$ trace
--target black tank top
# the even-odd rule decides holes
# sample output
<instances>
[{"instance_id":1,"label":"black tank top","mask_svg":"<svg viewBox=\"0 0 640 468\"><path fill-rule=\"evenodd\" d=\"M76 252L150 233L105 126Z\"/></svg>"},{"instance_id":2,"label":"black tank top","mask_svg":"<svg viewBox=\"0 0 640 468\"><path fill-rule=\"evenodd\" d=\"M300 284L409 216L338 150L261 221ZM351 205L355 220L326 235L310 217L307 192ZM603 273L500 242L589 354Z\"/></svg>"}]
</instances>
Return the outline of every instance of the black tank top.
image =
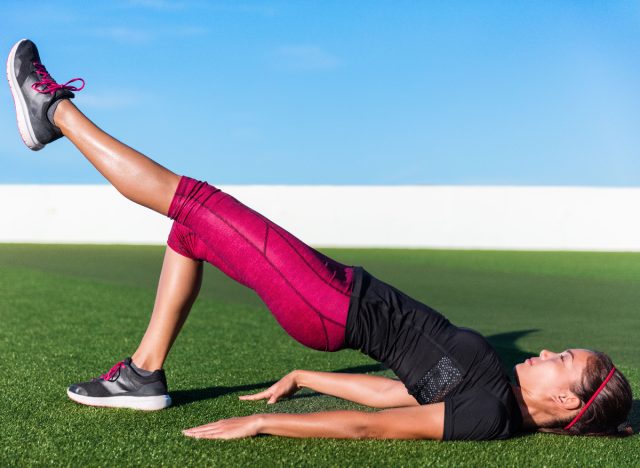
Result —
<instances>
[{"instance_id":1,"label":"black tank top","mask_svg":"<svg viewBox=\"0 0 640 468\"><path fill-rule=\"evenodd\" d=\"M360 351L384 364L394 372L420 404L445 402L444 440L470 440L505 439L520 431L522 424L522 417L508 377L497 354L485 338L473 330L457 327L438 312L374 277L360 267L356 267L354 273L354 285L348 314L345 339L347 347Z\"/></svg>"}]
</instances>

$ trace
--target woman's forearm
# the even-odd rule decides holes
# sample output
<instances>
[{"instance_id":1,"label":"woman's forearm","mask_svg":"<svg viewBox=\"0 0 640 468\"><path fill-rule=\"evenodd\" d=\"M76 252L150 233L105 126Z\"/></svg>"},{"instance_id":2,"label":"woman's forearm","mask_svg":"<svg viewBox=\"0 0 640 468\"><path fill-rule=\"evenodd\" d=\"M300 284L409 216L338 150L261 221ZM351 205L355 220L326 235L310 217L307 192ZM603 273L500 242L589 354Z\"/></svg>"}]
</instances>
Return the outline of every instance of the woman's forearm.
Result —
<instances>
[{"instance_id":1,"label":"woman's forearm","mask_svg":"<svg viewBox=\"0 0 640 468\"><path fill-rule=\"evenodd\" d=\"M379 412L341 411L324 412L305 414L268 414L258 415L257 433L302 438L306 437L325 438L372 439L442 439L443 412L442 408L398 408Z\"/></svg>"},{"instance_id":2,"label":"woman's forearm","mask_svg":"<svg viewBox=\"0 0 640 468\"><path fill-rule=\"evenodd\" d=\"M279 413L258 415L258 433L301 438L311 437L330 438L346 438L355 439L366 438L368 424L370 420L370 414L356 411L336 411L332 412L326 412L303 414L293 414Z\"/></svg>"},{"instance_id":3,"label":"woman's forearm","mask_svg":"<svg viewBox=\"0 0 640 468\"><path fill-rule=\"evenodd\" d=\"M371 407L382 408L417 405L416 401L407 391L403 384L399 381L383 377L358 374L350 374L299 370L294 372L295 381L299 387L306 388L325 394L341 398Z\"/></svg>"}]
</instances>

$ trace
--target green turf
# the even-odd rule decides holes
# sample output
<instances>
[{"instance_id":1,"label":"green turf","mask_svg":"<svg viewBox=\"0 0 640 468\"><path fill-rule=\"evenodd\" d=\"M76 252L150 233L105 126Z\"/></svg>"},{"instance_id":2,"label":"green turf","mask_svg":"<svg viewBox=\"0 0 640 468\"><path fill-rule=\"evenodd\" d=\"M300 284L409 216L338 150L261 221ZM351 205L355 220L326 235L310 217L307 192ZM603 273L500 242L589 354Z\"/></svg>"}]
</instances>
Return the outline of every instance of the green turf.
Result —
<instances>
[{"instance_id":1,"label":"green turf","mask_svg":"<svg viewBox=\"0 0 640 468\"><path fill-rule=\"evenodd\" d=\"M297 398L267 407L263 402L239 402L237 395L264 387L293 368L389 373L358 352L321 353L305 349L284 334L253 293L208 268L203 291L166 365L174 407L154 413L88 408L68 401L64 391L68 384L100 374L118 360L132 353L144 330L152 304L163 251L160 247L0 245L0 466L32 464L73 465L255 465L406 466L410 465L571 466L638 466L640 458L640 435L622 440L562 437L538 434L505 441L479 442L295 440L269 436L237 441L201 441L184 438L179 430L221 418L267 411L302 412L358 406L305 391ZM364 265L370 272L445 313L453 322L478 329L491 340L508 363L543 348L590 347L607 351L631 380L635 394L640 396L640 369L638 345L640 290L640 254L494 252L406 250L325 250L329 254L346 263ZM640 404L637 395L631 419L636 433L640 428Z\"/></svg>"}]
</instances>

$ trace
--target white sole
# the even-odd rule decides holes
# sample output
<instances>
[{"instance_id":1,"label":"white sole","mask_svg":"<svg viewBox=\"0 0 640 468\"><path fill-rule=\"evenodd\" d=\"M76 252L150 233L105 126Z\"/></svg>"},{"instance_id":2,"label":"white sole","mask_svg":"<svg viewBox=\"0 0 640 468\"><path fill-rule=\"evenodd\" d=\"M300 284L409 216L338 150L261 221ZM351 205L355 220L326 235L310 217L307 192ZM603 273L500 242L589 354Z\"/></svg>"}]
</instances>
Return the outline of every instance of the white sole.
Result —
<instances>
[{"instance_id":1,"label":"white sole","mask_svg":"<svg viewBox=\"0 0 640 468\"><path fill-rule=\"evenodd\" d=\"M90 397L76 394L67 389L67 394L70 399L78 403L85 405L98 407L125 408L146 411L154 411L166 408L171 405L171 399L169 395L141 397L124 396L102 397Z\"/></svg>"},{"instance_id":2,"label":"white sole","mask_svg":"<svg viewBox=\"0 0 640 468\"><path fill-rule=\"evenodd\" d=\"M7 77L13 98L16 110L16 115L19 132L24 143L31 149L35 151L42 149L45 145L40 142L36 138L28 117L28 109L25 101L18 84L13 65L16 51L20 44L27 39L23 39L14 45L10 52L6 67L7 71Z\"/></svg>"}]
</instances>

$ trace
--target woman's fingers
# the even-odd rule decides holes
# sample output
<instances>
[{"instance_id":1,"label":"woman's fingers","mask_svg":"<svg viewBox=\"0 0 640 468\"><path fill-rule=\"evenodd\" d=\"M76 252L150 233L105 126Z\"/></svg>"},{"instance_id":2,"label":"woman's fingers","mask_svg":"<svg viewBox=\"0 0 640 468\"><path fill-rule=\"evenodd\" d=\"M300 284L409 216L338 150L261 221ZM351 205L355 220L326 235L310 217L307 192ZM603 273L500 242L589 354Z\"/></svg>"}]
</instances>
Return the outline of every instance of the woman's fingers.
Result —
<instances>
[{"instance_id":1,"label":"woman's fingers","mask_svg":"<svg viewBox=\"0 0 640 468\"><path fill-rule=\"evenodd\" d=\"M268 399L267 403L270 404L276 403L279 399L288 397L297 391L296 385L291 373L290 373L271 386L270 388L252 395L243 395L238 398L241 400L250 401L264 399Z\"/></svg>"},{"instance_id":2,"label":"woman's fingers","mask_svg":"<svg viewBox=\"0 0 640 468\"><path fill-rule=\"evenodd\" d=\"M216 427L216 425L218 421L210 423L204 425L195 427L188 429L183 430L182 432L186 434L193 435L201 433L206 432Z\"/></svg>"},{"instance_id":3,"label":"woman's fingers","mask_svg":"<svg viewBox=\"0 0 640 468\"><path fill-rule=\"evenodd\" d=\"M220 434L223 428L220 423L222 421L217 421L215 422L185 430L182 431L184 435L189 437L196 438L215 438L216 435Z\"/></svg>"},{"instance_id":4,"label":"woman's fingers","mask_svg":"<svg viewBox=\"0 0 640 468\"><path fill-rule=\"evenodd\" d=\"M272 393L270 389L268 389L255 394L253 394L243 395L238 398L241 400L258 400L268 398L272 396Z\"/></svg>"},{"instance_id":5,"label":"woman's fingers","mask_svg":"<svg viewBox=\"0 0 640 468\"><path fill-rule=\"evenodd\" d=\"M251 416L221 420L182 431L185 436L201 439L234 439L247 437L257 435L258 431L258 418Z\"/></svg>"},{"instance_id":6,"label":"woman's fingers","mask_svg":"<svg viewBox=\"0 0 640 468\"><path fill-rule=\"evenodd\" d=\"M241 400L257 400L266 398L267 396L265 391L264 391L254 394L241 395L239 398Z\"/></svg>"},{"instance_id":7,"label":"woman's fingers","mask_svg":"<svg viewBox=\"0 0 640 468\"><path fill-rule=\"evenodd\" d=\"M240 400L251 401L259 400L268 398L267 404L271 404L276 403L280 398L282 396L282 392L275 390L277 389L270 388L266 390L255 394L249 395L244 395L239 397Z\"/></svg>"}]
</instances>

